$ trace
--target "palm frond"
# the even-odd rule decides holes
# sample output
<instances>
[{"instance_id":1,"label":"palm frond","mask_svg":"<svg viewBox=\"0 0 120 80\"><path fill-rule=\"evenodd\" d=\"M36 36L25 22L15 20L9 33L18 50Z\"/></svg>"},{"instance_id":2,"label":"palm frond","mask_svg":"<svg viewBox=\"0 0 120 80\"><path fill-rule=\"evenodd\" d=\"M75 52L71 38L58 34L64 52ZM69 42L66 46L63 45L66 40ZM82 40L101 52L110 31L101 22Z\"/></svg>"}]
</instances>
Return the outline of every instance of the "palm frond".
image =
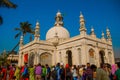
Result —
<instances>
[{"instance_id":1,"label":"palm frond","mask_svg":"<svg viewBox=\"0 0 120 80\"><path fill-rule=\"evenodd\" d=\"M4 7L11 8L16 8L17 6L17 5L13 3L8 0L0 0L0 7Z\"/></svg>"},{"instance_id":2,"label":"palm frond","mask_svg":"<svg viewBox=\"0 0 120 80\"><path fill-rule=\"evenodd\" d=\"M15 35L15 39L21 35L21 32L20 32Z\"/></svg>"},{"instance_id":3,"label":"palm frond","mask_svg":"<svg viewBox=\"0 0 120 80\"><path fill-rule=\"evenodd\" d=\"M19 28L15 28L15 30L21 31L21 29Z\"/></svg>"}]
</instances>

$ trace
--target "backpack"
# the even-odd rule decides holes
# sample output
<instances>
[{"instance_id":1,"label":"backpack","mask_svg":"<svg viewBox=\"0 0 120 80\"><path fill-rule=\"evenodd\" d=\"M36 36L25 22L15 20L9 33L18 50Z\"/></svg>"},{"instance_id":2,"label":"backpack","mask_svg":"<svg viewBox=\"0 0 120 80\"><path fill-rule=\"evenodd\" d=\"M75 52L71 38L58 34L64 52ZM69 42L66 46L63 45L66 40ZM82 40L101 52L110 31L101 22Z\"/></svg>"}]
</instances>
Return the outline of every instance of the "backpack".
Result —
<instances>
[{"instance_id":1,"label":"backpack","mask_svg":"<svg viewBox=\"0 0 120 80\"><path fill-rule=\"evenodd\" d=\"M57 78L57 70L55 68L51 73L52 78L56 80Z\"/></svg>"}]
</instances>

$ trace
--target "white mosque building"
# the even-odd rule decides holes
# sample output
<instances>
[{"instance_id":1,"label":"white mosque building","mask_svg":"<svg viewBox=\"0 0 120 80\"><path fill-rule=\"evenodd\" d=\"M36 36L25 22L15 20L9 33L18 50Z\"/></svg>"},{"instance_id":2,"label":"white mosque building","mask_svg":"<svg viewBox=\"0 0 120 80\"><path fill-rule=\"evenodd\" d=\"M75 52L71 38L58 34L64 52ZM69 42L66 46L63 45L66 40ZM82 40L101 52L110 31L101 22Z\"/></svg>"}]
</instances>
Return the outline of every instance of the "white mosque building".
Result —
<instances>
[{"instance_id":1,"label":"white mosque building","mask_svg":"<svg viewBox=\"0 0 120 80\"><path fill-rule=\"evenodd\" d=\"M95 35L93 27L91 30L91 34L87 34L87 30L85 25L85 21L83 16L81 12L80 17L80 27L78 31L80 32L80 34L76 36L72 37L70 37L69 31L65 28L63 22L63 18L60 12L58 11L55 18L55 22L54 26L50 28L46 34L46 40L41 40L40 37L40 26L38 21L36 24L35 32L34 36L34 40L26 44L23 44L23 36L21 36L19 50L19 54L18 65L21 66L26 62L29 64L27 65L35 65L39 63L40 63L43 65L47 64L51 66L51 65L55 65L59 62L60 63L72 65L84 65L89 62L90 64L94 64L98 66L100 66L100 63L107 63L114 64L114 54L112 45L112 41L110 32L108 28L106 30L106 38L104 37L104 33L102 32L101 36L102 36L101 38L97 38L96 33Z\"/></svg>"}]
</instances>

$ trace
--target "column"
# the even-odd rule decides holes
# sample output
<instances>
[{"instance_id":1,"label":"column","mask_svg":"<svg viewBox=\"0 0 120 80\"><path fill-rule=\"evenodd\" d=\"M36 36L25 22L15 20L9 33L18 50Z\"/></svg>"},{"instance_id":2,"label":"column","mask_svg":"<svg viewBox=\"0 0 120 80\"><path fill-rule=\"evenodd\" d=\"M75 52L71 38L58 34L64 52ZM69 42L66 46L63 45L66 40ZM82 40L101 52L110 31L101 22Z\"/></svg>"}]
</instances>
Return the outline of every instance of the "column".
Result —
<instances>
[{"instance_id":1,"label":"column","mask_svg":"<svg viewBox=\"0 0 120 80\"><path fill-rule=\"evenodd\" d=\"M39 52L35 55L37 55L37 64L41 63L40 62L39 58L40 58Z\"/></svg>"},{"instance_id":2,"label":"column","mask_svg":"<svg viewBox=\"0 0 120 80\"><path fill-rule=\"evenodd\" d=\"M86 65L87 61L87 56L88 52L87 51L85 42L83 42L81 48L81 54L82 58L81 56L81 61L83 65Z\"/></svg>"},{"instance_id":3,"label":"column","mask_svg":"<svg viewBox=\"0 0 120 80\"><path fill-rule=\"evenodd\" d=\"M109 58L108 60L109 56L108 58L108 51L106 47L105 52L105 56L104 57L105 63L109 63Z\"/></svg>"},{"instance_id":4,"label":"column","mask_svg":"<svg viewBox=\"0 0 120 80\"><path fill-rule=\"evenodd\" d=\"M19 66L21 66L21 59L22 61L21 57L21 53L19 53L18 65Z\"/></svg>"},{"instance_id":5,"label":"column","mask_svg":"<svg viewBox=\"0 0 120 80\"><path fill-rule=\"evenodd\" d=\"M72 61L73 65L79 65L79 57L78 52L76 48L77 47L72 47L72 59L73 57Z\"/></svg>"},{"instance_id":6,"label":"column","mask_svg":"<svg viewBox=\"0 0 120 80\"><path fill-rule=\"evenodd\" d=\"M95 59L95 64L96 64L98 68L100 65L99 52L97 45L95 48L96 59L95 57L96 61Z\"/></svg>"}]
</instances>

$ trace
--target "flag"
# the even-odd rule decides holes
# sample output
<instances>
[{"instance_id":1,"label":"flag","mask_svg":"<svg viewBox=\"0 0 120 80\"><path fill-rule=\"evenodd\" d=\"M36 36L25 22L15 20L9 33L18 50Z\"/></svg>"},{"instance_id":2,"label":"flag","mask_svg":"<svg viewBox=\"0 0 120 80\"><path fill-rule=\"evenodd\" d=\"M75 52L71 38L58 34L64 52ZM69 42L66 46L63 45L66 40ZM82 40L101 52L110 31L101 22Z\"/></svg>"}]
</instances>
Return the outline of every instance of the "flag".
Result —
<instances>
[{"instance_id":1,"label":"flag","mask_svg":"<svg viewBox=\"0 0 120 80\"><path fill-rule=\"evenodd\" d=\"M27 63L28 61L28 54L25 54L24 57L24 62Z\"/></svg>"}]
</instances>

